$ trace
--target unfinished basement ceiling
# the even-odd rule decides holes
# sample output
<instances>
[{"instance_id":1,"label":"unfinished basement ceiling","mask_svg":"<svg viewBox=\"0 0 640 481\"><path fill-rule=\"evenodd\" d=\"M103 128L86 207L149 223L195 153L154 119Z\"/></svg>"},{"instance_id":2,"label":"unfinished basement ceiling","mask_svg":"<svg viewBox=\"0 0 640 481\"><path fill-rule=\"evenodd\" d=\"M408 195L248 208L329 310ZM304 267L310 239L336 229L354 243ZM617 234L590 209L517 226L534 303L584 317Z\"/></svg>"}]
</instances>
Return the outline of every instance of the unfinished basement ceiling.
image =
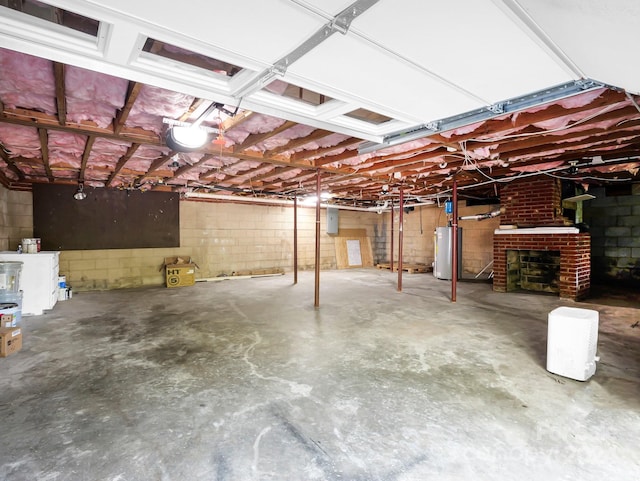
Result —
<instances>
[{"instance_id":1,"label":"unfinished basement ceiling","mask_svg":"<svg viewBox=\"0 0 640 481\"><path fill-rule=\"evenodd\" d=\"M0 0L0 144L0 180L11 189L30 189L31 183L81 183L95 187L167 190L253 197L288 197L314 192L319 171L323 189L333 194L335 203L375 205L401 184L411 203L448 195L454 179L466 195L495 196L497 183L541 171L582 183L629 182L637 178L638 167L640 67L631 60L632 46L640 43L636 21L640 16L640 5L630 0L616 2L616 8L599 1L486 0L434 2L387 0L303 0L165 3L161 2ZM221 106L203 121L214 139L197 152L174 152L166 145L166 130L175 122L194 123L213 102Z\"/></svg>"}]
</instances>

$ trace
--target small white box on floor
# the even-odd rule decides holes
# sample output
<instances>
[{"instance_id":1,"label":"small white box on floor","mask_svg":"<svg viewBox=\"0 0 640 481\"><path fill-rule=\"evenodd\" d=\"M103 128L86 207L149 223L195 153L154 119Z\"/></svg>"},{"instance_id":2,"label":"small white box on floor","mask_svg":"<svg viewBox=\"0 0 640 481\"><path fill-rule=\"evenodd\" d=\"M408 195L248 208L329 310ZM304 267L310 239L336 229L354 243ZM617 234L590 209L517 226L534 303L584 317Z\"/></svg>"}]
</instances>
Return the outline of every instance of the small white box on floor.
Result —
<instances>
[{"instance_id":1,"label":"small white box on floor","mask_svg":"<svg viewBox=\"0 0 640 481\"><path fill-rule=\"evenodd\" d=\"M548 316L547 363L547 371L580 381L585 381L595 374L597 357L596 355L598 334L599 316L598 311L586 309L567 307L559 307L550 312Z\"/></svg>"}]
</instances>

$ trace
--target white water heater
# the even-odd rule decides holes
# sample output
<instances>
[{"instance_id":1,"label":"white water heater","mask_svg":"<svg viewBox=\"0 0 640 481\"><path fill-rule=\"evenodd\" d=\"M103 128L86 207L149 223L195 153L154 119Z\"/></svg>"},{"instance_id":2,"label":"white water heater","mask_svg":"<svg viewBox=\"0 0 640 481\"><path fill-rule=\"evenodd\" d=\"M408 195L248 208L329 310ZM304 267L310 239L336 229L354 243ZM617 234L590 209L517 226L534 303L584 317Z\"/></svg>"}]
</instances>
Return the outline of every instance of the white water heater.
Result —
<instances>
[{"instance_id":1,"label":"white water heater","mask_svg":"<svg viewBox=\"0 0 640 481\"><path fill-rule=\"evenodd\" d=\"M433 272L435 277L439 279L452 280L452 265L453 227L448 227L437 227L434 233L434 257ZM457 266L458 274L457 278L461 279L462 269L462 228L458 227L458 262Z\"/></svg>"},{"instance_id":2,"label":"white water heater","mask_svg":"<svg viewBox=\"0 0 640 481\"><path fill-rule=\"evenodd\" d=\"M587 309L568 307L559 307L550 312L548 316L547 363L547 370L552 373L580 381L584 381L590 378L596 370L599 315L598 311Z\"/></svg>"}]
</instances>

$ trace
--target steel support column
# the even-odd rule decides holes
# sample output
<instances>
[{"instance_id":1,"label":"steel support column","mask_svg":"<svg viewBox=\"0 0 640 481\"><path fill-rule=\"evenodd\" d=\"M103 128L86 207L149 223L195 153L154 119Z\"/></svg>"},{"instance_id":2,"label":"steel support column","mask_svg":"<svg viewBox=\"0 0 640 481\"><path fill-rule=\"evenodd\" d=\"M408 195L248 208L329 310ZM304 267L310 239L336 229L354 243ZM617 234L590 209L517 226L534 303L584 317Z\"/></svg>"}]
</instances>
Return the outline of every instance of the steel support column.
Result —
<instances>
[{"instance_id":1,"label":"steel support column","mask_svg":"<svg viewBox=\"0 0 640 481\"><path fill-rule=\"evenodd\" d=\"M453 181L452 196L452 215L453 219L452 224L452 285L451 302L456 302L458 271L458 261L459 263L458 254L458 205L457 182L456 180Z\"/></svg>"},{"instance_id":2,"label":"steel support column","mask_svg":"<svg viewBox=\"0 0 640 481\"><path fill-rule=\"evenodd\" d=\"M399 215L398 238L398 283L397 290L402 292L403 259L403 225L404 203L404 195L403 186L400 186L399 195Z\"/></svg>"},{"instance_id":3,"label":"steel support column","mask_svg":"<svg viewBox=\"0 0 640 481\"><path fill-rule=\"evenodd\" d=\"M320 218L321 186L321 179L320 172L318 169L316 176L316 219L315 242L315 288L314 305L317 309L319 306L319 298L320 276L320 233L321 223Z\"/></svg>"},{"instance_id":4,"label":"steel support column","mask_svg":"<svg viewBox=\"0 0 640 481\"><path fill-rule=\"evenodd\" d=\"M294 250L293 257L293 264L294 284L297 284L298 280L298 237L297 214L297 196L295 196L293 202L293 217L294 215L293 223L294 227L293 250Z\"/></svg>"}]
</instances>

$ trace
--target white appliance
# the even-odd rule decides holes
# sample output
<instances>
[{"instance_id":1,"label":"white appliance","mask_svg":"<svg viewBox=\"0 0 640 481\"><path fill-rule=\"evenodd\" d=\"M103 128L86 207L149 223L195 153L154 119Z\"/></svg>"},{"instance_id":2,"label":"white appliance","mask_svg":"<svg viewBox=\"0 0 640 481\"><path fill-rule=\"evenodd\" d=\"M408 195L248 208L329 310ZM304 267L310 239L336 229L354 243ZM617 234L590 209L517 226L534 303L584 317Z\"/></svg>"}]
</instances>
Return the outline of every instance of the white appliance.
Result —
<instances>
[{"instance_id":1,"label":"white appliance","mask_svg":"<svg viewBox=\"0 0 640 481\"><path fill-rule=\"evenodd\" d=\"M437 227L434 233L434 258L433 269L434 277L439 279L452 280L452 263L453 241L453 227ZM462 228L458 227L458 235L457 239L458 247L458 261L457 268L458 274L457 279L461 279L462 275Z\"/></svg>"},{"instance_id":2,"label":"white appliance","mask_svg":"<svg viewBox=\"0 0 640 481\"><path fill-rule=\"evenodd\" d=\"M17 261L23 263L20 279L20 288L23 292L22 315L42 315L43 311L53 308L58 299L59 252L55 251L43 251L36 253L22 254L15 252L0 252L0 261Z\"/></svg>"},{"instance_id":3,"label":"white appliance","mask_svg":"<svg viewBox=\"0 0 640 481\"><path fill-rule=\"evenodd\" d=\"M579 381L586 381L596 372L596 362L600 359L596 356L598 335L599 315L598 311L571 307L559 307L550 312L548 316L547 363L547 371Z\"/></svg>"}]
</instances>

